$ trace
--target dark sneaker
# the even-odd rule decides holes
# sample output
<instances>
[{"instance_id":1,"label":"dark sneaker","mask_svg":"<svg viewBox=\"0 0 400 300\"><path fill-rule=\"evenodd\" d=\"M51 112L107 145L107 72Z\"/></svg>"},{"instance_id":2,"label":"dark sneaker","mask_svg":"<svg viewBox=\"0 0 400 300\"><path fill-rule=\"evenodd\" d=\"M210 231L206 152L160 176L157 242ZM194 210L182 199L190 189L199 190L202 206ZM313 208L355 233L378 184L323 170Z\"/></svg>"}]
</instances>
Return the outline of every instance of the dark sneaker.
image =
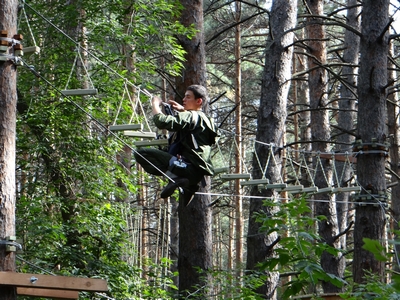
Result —
<instances>
[{"instance_id":1,"label":"dark sneaker","mask_svg":"<svg viewBox=\"0 0 400 300\"><path fill-rule=\"evenodd\" d=\"M174 179L175 182L170 181L166 187L162 190L161 195L160 193L161 198L167 198L171 196L178 187L183 188L187 187L189 184L189 180L186 178L181 178L177 177L179 178Z\"/></svg>"}]
</instances>

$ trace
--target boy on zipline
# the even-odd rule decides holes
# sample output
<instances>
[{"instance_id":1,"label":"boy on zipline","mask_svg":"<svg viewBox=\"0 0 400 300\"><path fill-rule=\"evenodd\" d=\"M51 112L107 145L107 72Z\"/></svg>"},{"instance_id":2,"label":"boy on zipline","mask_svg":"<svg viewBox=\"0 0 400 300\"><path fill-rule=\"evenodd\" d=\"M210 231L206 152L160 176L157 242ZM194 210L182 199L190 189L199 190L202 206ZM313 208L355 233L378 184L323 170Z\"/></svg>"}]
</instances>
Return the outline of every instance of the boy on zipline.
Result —
<instances>
[{"instance_id":1,"label":"boy on zipline","mask_svg":"<svg viewBox=\"0 0 400 300\"><path fill-rule=\"evenodd\" d=\"M218 135L218 131L214 123L201 109L207 104L207 91L202 85L192 85L187 88L181 105L173 100L167 101L176 112L174 115L167 115L163 113L160 107L163 102L159 97L153 97L151 102L152 106L153 120L156 126L160 129L165 129L174 133L169 140L169 148L168 152L152 148L139 148L134 154L136 160L148 173L159 176L164 175L169 179L169 183L161 192L161 198L166 198L171 196L178 187L183 196L184 194L186 204L188 204L200 186L197 185L201 182L205 183L203 179L205 175L214 175L214 171L211 159L211 147L215 142Z\"/></svg>"}]
</instances>

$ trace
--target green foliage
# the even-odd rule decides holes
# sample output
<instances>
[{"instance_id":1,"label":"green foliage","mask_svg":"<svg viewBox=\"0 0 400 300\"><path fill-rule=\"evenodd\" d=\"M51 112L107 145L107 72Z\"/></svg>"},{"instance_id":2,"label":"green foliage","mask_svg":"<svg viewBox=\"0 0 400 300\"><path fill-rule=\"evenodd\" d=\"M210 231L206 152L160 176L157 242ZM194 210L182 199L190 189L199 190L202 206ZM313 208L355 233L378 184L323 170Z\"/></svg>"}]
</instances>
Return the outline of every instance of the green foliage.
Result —
<instances>
[{"instance_id":1,"label":"green foliage","mask_svg":"<svg viewBox=\"0 0 400 300\"><path fill-rule=\"evenodd\" d=\"M381 282L383 281L374 274L370 274L365 277L365 283L361 284L356 284L347 292L340 295L344 299L354 300L375 299L396 300L400 299L400 276L397 274L391 274L391 283Z\"/></svg>"},{"instance_id":2,"label":"green foliage","mask_svg":"<svg viewBox=\"0 0 400 300\"><path fill-rule=\"evenodd\" d=\"M292 296L296 295L312 287L313 290L318 290L318 285L321 281L330 282L337 286L343 286L347 281L332 274L325 272L320 265L321 254L325 251L335 255L339 255L340 250L336 249L321 241L318 235L314 233L313 227L319 219L310 217L310 208L305 198L293 199L286 203L276 203L269 201L264 202L266 206L279 208L274 210L273 216L268 216L261 213L257 214L257 219L262 225L261 230L268 234L277 233L279 237L279 244L275 246L273 255L260 265L260 270L266 270L270 272L278 271L283 278L286 274L291 274L290 279L282 288L281 295L282 299L288 299Z\"/></svg>"},{"instance_id":3,"label":"green foliage","mask_svg":"<svg viewBox=\"0 0 400 300\"><path fill-rule=\"evenodd\" d=\"M390 277L389 283L384 281L377 275L367 271L367 274L364 279L364 283L359 284L353 283L353 286L345 293L341 295L343 299L357 300L366 299L386 299L391 300L400 299L400 275L395 271L391 270L387 270L386 276ZM390 262L390 256L378 240L372 240L368 238L363 238L364 243L363 248L373 254L376 260L383 262Z\"/></svg>"},{"instance_id":4,"label":"green foliage","mask_svg":"<svg viewBox=\"0 0 400 300\"><path fill-rule=\"evenodd\" d=\"M363 238L363 240L364 244L362 248L372 253L377 260L380 261L384 262L389 261L389 257L385 254L385 248L380 242L376 240L372 240L368 238Z\"/></svg>"},{"instance_id":5,"label":"green foliage","mask_svg":"<svg viewBox=\"0 0 400 300\"><path fill-rule=\"evenodd\" d=\"M243 276L239 276L235 271L211 271L212 280L213 284L218 287L219 292L217 297L220 299L246 299L253 300L264 299L262 296L255 292L259 287L263 285L266 279L266 274L250 273Z\"/></svg>"},{"instance_id":6,"label":"green foliage","mask_svg":"<svg viewBox=\"0 0 400 300\"><path fill-rule=\"evenodd\" d=\"M57 274L108 279L109 295L116 299L169 298L168 291L176 289L172 282L173 275L165 271L162 278L151 270L167 269L170 262L164 260L156 265L150 261L138 265L138 253L134 253L131 236L133 228L128 228L128 217L135 218L138 213L130 205L136 201L138 174L130 170L132 158L123 151L130 145L117 134L117 138L106 131L105 126L114 123L144 122L146 111L137 111L149 99L131 85L124 85L128 81L150 86L149 81L158 69L176 74L181 70L184 53L177 41L176 34L190 36L194 34L193 28L185 28L176 21L182 7L177 0L137 1L114 0L104 1L76 1L67 6L65 2L37 0L32 4L33 10L26 6L28 21L22 14L18 31L24 35L24 46L32 46L34 37L41 50L40 54L24 57L26 64L18 70L17 171L18 175L17 218L17 236L23 238L24 252L18 265L20 272L40 273L34 266ZM62 97L60 90L82 88L86 85L97 88L100 95L93 97ZM82 293L80 299L94 299L90 293ZM88 44L88 53L79 46L83 40ZM160 67L160 57L167 57L165 67ZM32 29L33 37L27 34ZM28 65L37 73L32 73Z\"/></svg>"}]
</instances>

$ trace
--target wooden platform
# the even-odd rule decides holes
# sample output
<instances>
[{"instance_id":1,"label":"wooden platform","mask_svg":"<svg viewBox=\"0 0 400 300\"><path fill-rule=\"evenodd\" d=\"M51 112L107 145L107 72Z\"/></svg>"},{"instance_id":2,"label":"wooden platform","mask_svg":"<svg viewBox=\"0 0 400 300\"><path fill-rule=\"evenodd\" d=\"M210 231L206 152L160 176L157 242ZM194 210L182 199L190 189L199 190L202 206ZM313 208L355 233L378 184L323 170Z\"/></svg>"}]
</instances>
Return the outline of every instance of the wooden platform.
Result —
<instances>
[{"instance_id":1,"label":"wooden platform","mask_svg":"<svg viewBox=\"0 0 400 300\"><path fill-rule=\"evenodd\" d=\"M46 298L63 299L79 299L79 291L60 290L50 289L31 288L21 287L17 287L17 295L21 296L42 297Z\"/></svg>"},{"instance_id":2,"label":"wooden platform","mask_svg":"<svg viewBox=\"0 0 400 300\"><path fill-rule=\"evenodd\" d=\"M9 272L0 272L0 285L15 286L19 295L50 298L59 299L79 299L79 291L104 292L108 291L107 280L64 276L56 276L36 274Z\"/></svg>"}]
</instances>

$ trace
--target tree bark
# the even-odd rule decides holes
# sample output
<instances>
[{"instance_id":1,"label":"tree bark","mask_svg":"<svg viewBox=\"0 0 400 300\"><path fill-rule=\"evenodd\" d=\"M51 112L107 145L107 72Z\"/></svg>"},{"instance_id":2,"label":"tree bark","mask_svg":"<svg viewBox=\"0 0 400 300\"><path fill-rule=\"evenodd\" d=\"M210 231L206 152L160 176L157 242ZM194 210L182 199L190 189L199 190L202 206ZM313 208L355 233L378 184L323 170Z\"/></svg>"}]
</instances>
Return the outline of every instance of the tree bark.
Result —
<instances>
[{"instance_id":1,"label":"tree bark","mask_svg":"<svg viewBox=\"0 0 400 300\"><path fill-rule=\"evenodd\" d=\"M359 36L348 30L345 33L345 49L343 53L343 58L344 62L349 64L349 66L344 66L342 72L345 83L341 86L340 93L338 124L348 132L353 132L356 118L356 104L357 68L351 67L358 64L359 47L360 41ZM338 193L336 197L337 201L336 205L337 209L339 231L344 232L348 226L351 216L349 212L349 193ZM345 162L336 162L337 174L341 174L338 184L342 187L350 185L350 181L354 180L354 171L351 165ZM360 30L360 19L359 14L362 8L357 5L357 0L348 0L347 6L351 7L347 13L347 24L357 30ZM347 133L339 133L337 140L338 144L337 149L340 153L350 152L351 146L354 143L355 137ZM346 265L344 255L338 260L338 273L340 277L343 277ZM340 236L340 243L341 249L346 250L347 235Z\"/></svg>"},{"instance_id":2,"label":"tree bark","mask_svg":"<svg viewBox=\"0 0 400 300\"><path fill-rule=\"evenodd\" d=\"M15 180L16 142L16 108L17 100L16 79L17 73L16 68L11 60L0 60L0 239L5 240L7 236L15 236L15 206L16 196L15 192L16 188ZM18 0L0 0L0 30L4 31L3 37L8 38L12 38L17 32L17 18ZM16 272L15 259L15 252L6 252L6 245L0 245L0 271ZM0 286L0 299L4 300L17 299L15 286ZM7 51L0 54L13 55L13 50L9 46Z\"/></svg>"},{"instance_id":3,"label":"tree bark","mask_svg":"<svg viewBox=\"0 0 400 300\"><path fill-rule=\"evenodd\" d=\"M179 257L178 261L179 277L179 292L182 297L190 297L191 294L201 288L203 293L207 293L207 286L211 285L211 278L205 273L212 268L212 210L210 206L211 198L209 195L202 195L196 194L190 205L186 206L186 200L184 195L180 197L178 213L179 217ZM184 9L181 14L180 21L183 25L187 26L194 25L197 30L196 34L191 40L185 36L178 36L181 45L186 52L183 72L181 77L176 77L177 100L181 101L188 86L194 84L206 85L205 44L203 33L203 1L181 0ZM205 184L200 186L199 192L204 193L209 193L211 180L209 177L205 177ZM207 114L208 106L202 108Z\"/></svg>"},{"instance_id":4,"label":"tree bark","mask_svg":"<svg viewBox=\"0 0 400 300\"><path fill-rule=\"evenodd\" d=\"M240 1L235 1L235 20L238 24L235 29L235 83L235 102L236 106L235 125L235 131L236 133L235 138L237 147L235 157L235 173L239 174L242 173L243 165L242 159L243 155L242 130L242 120L241 89L242 91L241 82L241 28L240 24L241 14L241 5ZM236 255L235 264L238 278L240 278L242 274L241 267L243 260L243 224L242 193L242 189L239 178L237 179L234 186L235 196L235 218L236 224L235 229L235 247Z\"/></svg>"},{"instance_id":5,"label":"tree bark","mask_svg":"<svg viewBox=\"0 0 400 300\"><path fill-rule=\"evenodd\" d=\"M310 41L308 45L309 52L308 67L312 70L309 75L310 106L312 110L311 115L311 130L313 143L313 151L319 151L323 153L330 152L330 146L329 142L331 133L330 128L328 107L327 86L327 71L319 65L326 63L326 51L325 32L324 26L320 23L318 18L310 17L307 21L307 33ZM327 218L318 222L318 232L322 240L328 244L336 248L340 248L340 240L335 238L339 233L336 209L336 205L330 193L321 193L317 196L322 199L331 199L328 203L315 201L315 212L316 216L324 216ZM332 185L332 164L331 160L325 159L320 160L318 156L314 161L314 168L316 169L315 180L315 185L320 189ZM340 276L340 268L338 263L341 258L324 251L321 256L321 265L325 272ZM312 15L323 15L323 0L307 0L307 5ZM328 282L322 282L323 289L325 293L339 292L340 288Z\"/></svg>"},{"instance_id":6,"label":"tree bark","mask_svg":"<svg viewBox=\"0 0 400 300\"><path fill-rule=\"evenodd\" d=\"M257 143L255 151L262 166L266 164L269 152L273 151L276 163L268 167L264 174L258 163L256 156L253 160L253 168L252 175L255 180L264 176L274 183L279 182L282 166L282 160L280 152L284 142L285 126L287 114L287 100L290 84L293 48L287 46L293 44L293 33L287 31L296 25L297 1L275 0L272 5L271 16L271 37L268 43L269 47L266 52L265 65L264 69L260 105L258 115L256 140L264 143ZM258 198L252 198L250 204L250 211L247 242L247 270L257 270L257 264L264 261L268 257L273 255L274 249L270 246L278 239L277 234L266 235L259 231L262 224L255 221L255 215L261 212L270 217L274 212L274 208L263 206L263 201ZM267 271L268 278L264 285L256 290L259 294L268 299L276 299L276 293L279 277L278 271ZM273 195L273 191L254 186L251 191L251 195L268 197Z\"/></svg>"},{"instance_id":7,"label":"tree bark","mask_svg":"<svg viewBox=\"0 0 400 300\"><path fill-rule=\"evenodd\" d=\"M358 91L359 100L358 105L358 115L357 138L363 147L366 142L386 143L387 134L386 122L387 118L386 103L387 67L388 43L387 25L389 21L389 0L364 0L362 14L362 34L360 46L360 63ZM376 260L372 253L363 249L363 238L369 238L381 242L384 235L385 221L385 213L375 196L371 202L379 205L356 206L354 238L353 280L357 283L365 282L366 272L370 271L383 279L384 269L384 263ZM361 194L370 195L377 195L381 193L386 193L385 170L385 156L375 153L367 154L365 149L374 150L373 146L365 145L364 150L357 157L357 177L363 189Z\"/></svg>"},{"instance_id":8,"label":"tree bark","mask_svg":"<svg viewBox=\"0 0 400 300\"><path fill-rule=\"evenodd\" d=\"M387 110L388 108L388 131L391 138L391 146L389 151L390 163L390 168L394 173L391 177L391 183L398 183L391 187L391 205L393 216L392 227L395 233L393 238L397 241L393 244L396 249L395 253L400 253L400 245L398 244L400 227L397 221L400 217L400 183L399 185L400 172L399 163L400 165L399 146L400 142L399 131L399 101L396 93L393 92L388 95ZM394 64L391 64L388 76L389 80L395 82L397 74ZM393 268L398 272L400 268L399 264L394 264ZM393 57L394 51L392 42L391 47L390 56Z\"/></svg>"}]
</instances>

